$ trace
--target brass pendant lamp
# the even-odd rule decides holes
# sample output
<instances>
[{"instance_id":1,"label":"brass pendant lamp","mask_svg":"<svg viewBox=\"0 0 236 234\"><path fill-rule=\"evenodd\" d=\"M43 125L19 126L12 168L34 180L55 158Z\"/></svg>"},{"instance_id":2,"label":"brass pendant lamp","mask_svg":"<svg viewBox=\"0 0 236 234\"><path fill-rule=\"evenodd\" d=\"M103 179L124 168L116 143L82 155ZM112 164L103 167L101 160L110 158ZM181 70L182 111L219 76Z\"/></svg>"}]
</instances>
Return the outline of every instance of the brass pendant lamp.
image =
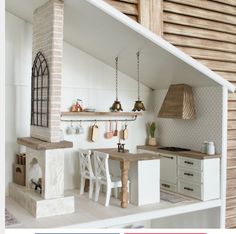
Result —
<instances>
[{"instance_id":1,"label":"brass pendant lamp","mask_svg":"<svg viewBox=\"0 0 236 234\"><path fill-rule=\"evenodd\" d=\"M113 104L111 108L110 107L111 111L118 111L116 112L121 111L123 111L120 101L118 99L118 57L115 58L116 68L116 99Z\"/></svg>"},{"instance_id":2,"label":"brass pendant lamp","mask_svg":"<svg viewBox=\"0 0 236 234\"><path fill-rule=\"evenodd\" d=\"M132 110L133 111L145 111L145 107L143 103L140 99L140 86L139 71L139 60L140 52L138 52L136 53L137 57L137 71L138 87L138 100L135 102L134 107Z\"/></svg>"}]
</instances>

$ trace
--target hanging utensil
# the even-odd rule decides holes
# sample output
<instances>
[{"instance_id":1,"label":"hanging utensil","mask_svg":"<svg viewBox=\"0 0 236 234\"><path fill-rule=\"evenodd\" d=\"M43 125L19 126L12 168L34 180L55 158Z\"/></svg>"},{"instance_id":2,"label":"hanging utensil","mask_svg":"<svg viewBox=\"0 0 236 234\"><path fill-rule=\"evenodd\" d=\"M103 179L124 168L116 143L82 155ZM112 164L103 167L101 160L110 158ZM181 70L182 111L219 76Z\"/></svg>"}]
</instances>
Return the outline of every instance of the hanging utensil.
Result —
<instances>
[{"instance_id":1,"label":"hanging utensil","mask_svg":"<svg viewBox=\"0 0 236 234\"><path fill-rule=\"evenodd\" d=\"M99 128L96 124L96 121L95 123L91 128L91 139L94 143L95 142L98 140L99 136Z\"/></svg>"},{"instance_id":2,"label":"hanging utensil","mask_svg":"<svg viewBox=\"0 0 236 234\"><path fill-rule=\"evenodd\" d=\"M82 125L82 121L80 121L79 129L79 133L82 134L84 133L84 129Z\"/></svg>"},{"instance_id":3,"label":"hanging utensil","mask_svg":"<svg viewBox=\"0 0 236 234\"><path fill-rule=\"evenodd\" d=\"M118 136L118 121L116 119L115 124L115 131L113 132L113 136Z\"/></svg>"},{"instance_id":4,"label":"hanging utensil","mask_svg":"<svg viewBox=\"0 0 236 234\"><path fill-rule=\"evenodd\" d=\"M105 138L109 139L113 137L112 124L110 120L109 123L109 128L107 132L105 134Z\"/></svg>"},{"instance_id":5,"label":"hanging utensil","mask_svg":"<svg viewBox=\"0 0 236 234\"><path fill-rule=\"evenodd\" d=\"M123 140L127 140L128 138L128 131L127 126L128 126L126 122L125 127L123 130L123 135L122 133L123 137L122 135Z\"/></svg>"}]
</instances>

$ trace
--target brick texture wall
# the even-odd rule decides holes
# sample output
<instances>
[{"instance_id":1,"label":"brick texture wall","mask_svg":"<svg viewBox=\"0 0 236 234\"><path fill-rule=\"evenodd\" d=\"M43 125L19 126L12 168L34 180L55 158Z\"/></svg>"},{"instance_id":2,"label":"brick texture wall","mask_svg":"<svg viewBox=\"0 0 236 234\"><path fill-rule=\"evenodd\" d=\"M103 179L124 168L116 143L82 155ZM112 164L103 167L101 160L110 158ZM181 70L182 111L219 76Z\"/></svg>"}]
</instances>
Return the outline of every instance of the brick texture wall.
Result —
<instances>
[{"instance_id":1,"label":"brick texture wall","mask_svg":"<svg viewBox=\"0 0 236 234\"><path fill-rule=\"evenodd\" d=\"M31 126L31 137L33 137L50 142L60 142L60 113L61 93L62 71L62 64L63 42L63 32L64 10L64 0L50 0L39 8L35 10L33 20L33 60L38 52L41 51L45 57L48 63L50 76L50 82L49 105L49 128L41 127Z\"/></svg>"}]
</instances>

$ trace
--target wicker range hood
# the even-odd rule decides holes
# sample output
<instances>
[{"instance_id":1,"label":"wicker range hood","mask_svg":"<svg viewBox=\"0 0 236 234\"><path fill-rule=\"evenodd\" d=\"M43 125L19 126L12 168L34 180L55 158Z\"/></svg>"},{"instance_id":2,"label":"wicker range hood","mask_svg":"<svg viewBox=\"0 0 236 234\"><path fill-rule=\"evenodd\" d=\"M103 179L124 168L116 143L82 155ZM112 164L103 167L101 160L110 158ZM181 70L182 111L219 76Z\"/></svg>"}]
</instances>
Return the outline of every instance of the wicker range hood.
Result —
<instances>
[{"instance_id":1,"label":"wicker range hood","mask_svg":"<svg viewBox=\"0 0 236 234\"><path fill-rule=\"evenodd\" d=\"M192 87L189 86L185 84L177 84L175 85L170 85L166 96L163 102L160 110L158 116L160 118L186 119L184 120L191 119L195 119L196 117Z\"/></svg>"}]
</instances>

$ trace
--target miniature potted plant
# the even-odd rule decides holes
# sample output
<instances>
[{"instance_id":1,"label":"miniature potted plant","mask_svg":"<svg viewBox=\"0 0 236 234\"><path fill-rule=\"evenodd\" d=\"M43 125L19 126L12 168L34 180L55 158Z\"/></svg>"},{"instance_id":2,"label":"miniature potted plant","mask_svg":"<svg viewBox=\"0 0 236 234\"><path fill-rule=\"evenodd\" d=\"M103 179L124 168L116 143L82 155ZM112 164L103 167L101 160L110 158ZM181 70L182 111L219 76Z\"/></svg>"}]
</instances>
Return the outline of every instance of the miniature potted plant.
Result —
<instances>
[{"instance_id":1,"label":"miniature potted plant","mask_svg":"<svg viewBox=\"0 0 236 234\"><path fill-rule=\"evenodd\" d=\"M149 136L148 141L148 145L154 146L158 145L157 144L155 136L156 124L155 122L151 122L147 124L148 130L148 134Z\"/></svg>"}]
</instances>

